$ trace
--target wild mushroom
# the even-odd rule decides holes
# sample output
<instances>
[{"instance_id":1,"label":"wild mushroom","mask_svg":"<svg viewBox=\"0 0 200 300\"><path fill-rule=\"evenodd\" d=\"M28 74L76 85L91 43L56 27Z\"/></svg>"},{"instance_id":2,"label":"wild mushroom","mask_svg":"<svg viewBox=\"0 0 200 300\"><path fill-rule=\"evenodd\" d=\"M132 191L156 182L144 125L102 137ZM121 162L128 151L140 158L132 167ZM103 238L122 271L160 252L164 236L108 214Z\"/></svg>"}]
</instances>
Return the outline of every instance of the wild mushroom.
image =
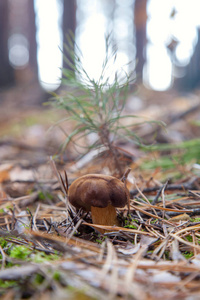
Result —
<instances>
[{"instance_id":1,"label":"wild mushroom","mask_svg":"<svg viewBox=\"0 0 200 300\"><path fill-rule=\"evenodd\" d=\"M88 174L80 177L73 182L69 188L68 193L69 200L72 205L78 209L82 208L87 211L91 211L92 221L94 224L114 226L112 225L119 225L118 221L115 207L123 208L127 204L129 204L129 192L124 181L124 175L122 181L114 177L106 175L96 174ZM98 229L104 234L105 230Z\"/></svg>"}]
</instances>

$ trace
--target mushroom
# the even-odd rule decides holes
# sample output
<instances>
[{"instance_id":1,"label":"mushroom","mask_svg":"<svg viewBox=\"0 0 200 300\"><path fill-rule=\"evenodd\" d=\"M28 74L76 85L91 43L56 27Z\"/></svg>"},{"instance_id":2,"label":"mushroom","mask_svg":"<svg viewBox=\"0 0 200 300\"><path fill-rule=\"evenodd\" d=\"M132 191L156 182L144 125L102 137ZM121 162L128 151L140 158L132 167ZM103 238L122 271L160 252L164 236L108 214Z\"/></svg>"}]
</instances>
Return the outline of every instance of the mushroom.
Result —
<instances>
[{"instance_id":1,"label":"mushroom","mask_svg":"<svg viewBox=\"0 0 200 300\"><path fill-rule=\"evenodd\" d=\"M115 207L123 207L127 204L129 204L129 192L126 186L125 180L128 175L126 171L127 176L123 176L122 181L112 176L105 175L99 174L90 174L82 176L77 179L73 182L69 188L68 193L69 201L72 205L78 209L82 208L87 211L91 211L92 221L94 224L114 226L115 225L119 226ZM98 229L102 234L106 231L102 229Z\"/></svg>"}]
</instances>

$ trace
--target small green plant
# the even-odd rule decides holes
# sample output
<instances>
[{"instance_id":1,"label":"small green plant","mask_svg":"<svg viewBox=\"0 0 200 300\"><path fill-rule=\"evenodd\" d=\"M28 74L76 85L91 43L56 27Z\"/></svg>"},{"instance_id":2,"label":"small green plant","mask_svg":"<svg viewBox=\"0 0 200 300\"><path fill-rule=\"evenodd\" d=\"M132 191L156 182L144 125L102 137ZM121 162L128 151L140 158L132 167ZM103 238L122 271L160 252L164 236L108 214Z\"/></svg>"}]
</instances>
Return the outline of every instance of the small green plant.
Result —
<instances>
[{"instance_id":1,"label":"small green plant","mask_svg":"<svg viewBox=\"0 0 200 300\"><path fill-rule=\"evenodd\" d=\"M66 139L63 145L64 150L71 140L76 145L78 145L79 139L87 137L91 134L95 135L95 140L91 143L89 142L84 148L86 152L92 149L98 149L103 147L107 156L114 163L113 167L122 175L124 170L122 170L119 159L119 153L115 145L116 141L121 138L123 140L127 139L136 144L140 144L140 139L133 129L133 124L128 125L124 125L122 121L124 118L129 119L137 118L137 116L132 114L124 116L123 112L127 99L130 86L133 81L133 74L128 74L122 69L118 71L113 71L113 66L115 63L117 55L117 49L112 44L111 36L108 36L105 41L106 54L102 65L102 69L98 79L96 80L90 77L82 62L82 53L72 37L68 36L68 46L65 44L65 50L71 59L64 58L69 67L68 69L63 69L63 76L62 83L67 89L64 95L60 96L55 94L52 100L56 107L67 111L67 116L63 121L70 121L70 124L74 124L74 128L70 134L66 134ZM140 121L135 126L148 122ZM155 121L148 121L149 123Z\"/></svg>"},{"instance_id":2,"label":"small green plant","mask_svg":"<svg viewBox=\"0 0 200 300\"><path fill-rule=\"evenodd\" d=\"M151 224L155 224L158 220L159 219L155 219L150 221Z\"/></svg>"},{"instance_id":3,"label":"small green plant","mask_svg":"<svg viewBox=\"0 0 200 300\"><path fill-rule=\"evenodd\" d=\"M101 244L106 240L106 236L97 235L99 236L98 237L96 240L97 243Z\"/></svg>"},{"instance_id":4,"label":"small green plant","mask_svg":"<svg viewBox=\"0 0 200 300\"><path fill-rule=\"evenodd\" d=\"M126 220L125 219L125 223L124 228L137 229L138 229L137 225L135 224L139 222L138 221L137 219L135 223L135 220L131 218Z\"/></svg>"},{"instance_id":5,"label":"small green plant","mask_svg":"<svg viewBox=\"0 0 200 300\"><path fill-rule=\"evenodd\" d=\"M137 229L137 226L130 224L129 225L125 225L124 228Z\"/></svg>"}]
</instances>

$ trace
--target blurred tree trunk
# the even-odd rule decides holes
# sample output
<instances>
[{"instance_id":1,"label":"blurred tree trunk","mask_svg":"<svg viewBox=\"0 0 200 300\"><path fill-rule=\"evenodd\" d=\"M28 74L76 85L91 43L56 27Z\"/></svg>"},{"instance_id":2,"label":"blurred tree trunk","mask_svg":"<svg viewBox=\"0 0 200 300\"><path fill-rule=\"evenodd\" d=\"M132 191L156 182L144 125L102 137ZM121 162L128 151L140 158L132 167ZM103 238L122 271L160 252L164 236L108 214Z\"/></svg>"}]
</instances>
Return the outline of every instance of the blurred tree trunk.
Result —
<instances>
[{"instance_id":1,"label":"blurred tree trunk","mask_svg":"<svg viewBox=\"0 0 200 300\"><path fill-rule=\"evenodd\" d=\"M38 78L38 70L37 55L37 51L36 32L35 15L34 4L34 0L29 0L28 3L28 9L27 7L28 13L28 17L29 21L27 30L27 34L29 42L29 64L36 78Z\"/></svg>"},{"instance_id":2,"label":"blurred tree trunk","mask_svg":"<svg viewBox=\"0 0 200 300\"><path fill-rule=\"evenodd\" d=\"M2 87L10 85L14 83L14 71L10 64L9 63L8 44L9 32L9 1L7 0L1 0L0 3L0 87Z\"/></svg>"},{"instance_id":3,"label":"blurred tree trunk","mask_svg":"<svg viewBox=\"0 0 200 300\"><path fill-rule=\"evenodd\" d=\"M38 77L37 54L36 31L35 21L34 0L16 0L14 1L8 1L9 5L10 15L10 27L12 30L11 38L14 37L13 46L18 46L25 48L28 53L28 59L23 61L23 56L21 59L21 64L14 65L14 73L16 85L25 85L31 83L29 82L37 81ZM19 55L19 53L16 53L16 57Z\"/></svg>"},{"instance_id":4,"label":"blurred tree trunk","mask_svg":"<svg viewBox=\"0 0 200 300\"><path fill-rule=\"evenodd\" d=\"M63 49L64 53L63 62L63 68L69 69L72 70L66 62L64 58L64 57L70 61L73 65L73 63L72 59L67 51L65 51L64 44L65 44L71 48L67 40L67 36L69 33L73 35L75 39L76 21L76 0L63 0L63 27L62 25L63 33ZM72 51L74 50L74 46L72 46Z\"/></svg>"},{"instance_id":5,"label":"blurred tree trunk","mask_svg":"<svg viewBox=\"0 0 200 300\"><path fill-rule=\"evenodd\" d=\"M190 91L198 87L199 89L200 85L200 29L198 29L198 41L195 47L194 52L191 58L189 63L184 69L185 74L183 77L175 79L175 85L174 83L175 88L179 89L180 90Z\"/></svg>"},{"instance_id":6,"label":"blurred tree trunk","mask_svg":"<svg viewBox=\"0 0 200 300\"><path fill-rule=\"evenodd\" d=\"M142 79L143 67L146 60L146 28L147 14L146 10L147 0L135 0L134 15L135 30L136 40L136 60L137 58L136 71L137 81L143 80Z\"/></svg>"}]
</instances>

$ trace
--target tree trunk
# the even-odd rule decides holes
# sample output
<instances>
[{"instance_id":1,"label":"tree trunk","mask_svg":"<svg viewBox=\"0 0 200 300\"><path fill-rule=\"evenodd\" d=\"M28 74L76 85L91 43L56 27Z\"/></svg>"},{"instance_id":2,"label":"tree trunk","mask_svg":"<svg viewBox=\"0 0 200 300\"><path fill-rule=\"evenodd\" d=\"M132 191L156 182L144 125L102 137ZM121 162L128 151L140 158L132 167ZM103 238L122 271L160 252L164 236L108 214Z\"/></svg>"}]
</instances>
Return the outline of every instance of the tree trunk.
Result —
<instances>
[{"instance_id":1,"label":"tree trunk","mask_svg":"<svg viewBox=\"0 0 200 300\"><path fill-rule=\"evenodd\" d=\"M200 87L200 29L198 29L198 41L195 47L194 52L190 60L189 64L185 67L184 68L185 75L183 77L179 78L176 79L175 82L174 86L179 90L191 91L192 90Z\"/></svg>"},{"instance_id":2,"label":"tree trunk","mask_svg":"<svg viewBox=\"0 0 200 300\"><path fill-rule=\"evenodd\" d=\"M21 58L19 53L15 53L16 57L20 57L20 63L14 65L15 70L14 73L16 85L25 85L37 80L38 75L37 58L36 30L35 25L35 21L34 0L17 0L13 1L6 1L9 3L10 17L10 26L12 30L11 38L15 39L12 46L19 46L24 49L21 53ZM28 57L26 56L28 52Z\"/></svg>"},{"instance_id":3,"label":"tree trunk","mask_svg":"<svg viewBox=\"0 0 200 300\"><path fill-rule=\"evenodd\" d=\"M146 27L147 15L146 10L147 0L135 0L134 17L135 28L136 42L136 60L137 58L136 71L137 81L139 81L142 79L143 67L146 60Z\"/></svg>"},{"instance_id":4,"label":"tree trunk","mask_svg":"<svg viewBox=\"0 0 200 300\"><path fill-rule=\"evenodd\" d=\"M0 3L0 87L11 85L14 83L14 71L10 64L9 63L8 44L9 32L9 1L7 0L1 0Z\"/></svg>"},{"instance_id":5,"label":"tree trunk","mask_svg":"<svg viewBox=\"0 0 200 300\"><path fill-rule=\"evenodd\" d=\"M37 51L36 34L35 15L34 4L34 0L29 0L28 5L28 12L29 20L27 32L29 43L29 64L36 78L38 77L38 72L37 55Z\"/></svg>"},{"instance_id":6,"label":"tree trunk","mask_svg":"<svg viewBox=\"0 0 200 300\"><path fill-rule=\"evenodd\" d=\"M64 45L67 45L73 52L74 48L74 44L72 47L68 44L67 37L69 34L70 33L75 39L76 21L76 0L63 0L63 27L62 25L63 33L63 56L64 54L63 61L63 68L69 69L73 71L73 67L72 69L67 63L66 60L69 60L73 65L73 63L72 59L70 55L65 49Z\"/></svg>"}]
</instances>

